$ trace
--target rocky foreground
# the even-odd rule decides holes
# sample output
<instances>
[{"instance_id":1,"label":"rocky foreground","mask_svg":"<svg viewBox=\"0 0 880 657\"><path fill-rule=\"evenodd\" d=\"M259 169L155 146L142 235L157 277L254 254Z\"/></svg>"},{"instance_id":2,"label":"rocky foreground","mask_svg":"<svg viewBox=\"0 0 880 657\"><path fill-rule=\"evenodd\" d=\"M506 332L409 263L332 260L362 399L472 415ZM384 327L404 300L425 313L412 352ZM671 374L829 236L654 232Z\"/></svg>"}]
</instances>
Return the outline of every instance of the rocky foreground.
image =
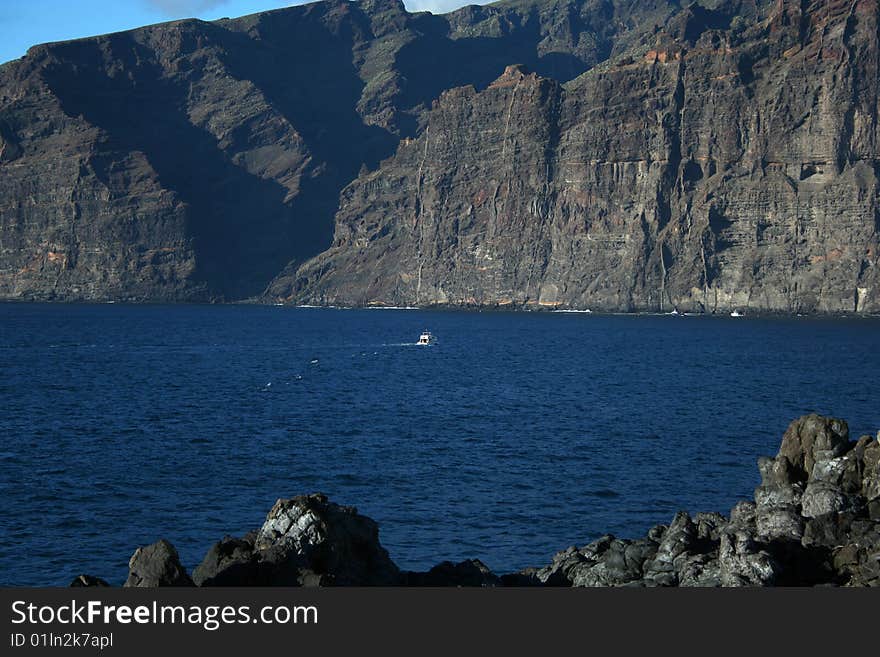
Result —
<instances>
[{"instance_id":1,"label":"rocky foreground","mask_svg":"<svg viewBox=\"0 0 880 657\"><path fill-rule=\"evenodd\" d=\"M846 421L811 414L794 421L785 432L777 457L758 460L762 481L752 501L738 502L727 518L719 513L677 513L669 525L658 525L637 541L607 535L581 548L571 547L555 555L550 565L498 576L477 559L457 563L443 562L426 572L400 571L379 542L378 524L352 507L340 506L319 493L276 502L260 529L241 538L227 537L213 545L191 576L181 564L175 548L165 540L135 550L125 587L192 586L803 586L880 586L880 435L851 441ZM72 586L107 586L102 579L81 575Z\"/></svg>"}]
</instances>

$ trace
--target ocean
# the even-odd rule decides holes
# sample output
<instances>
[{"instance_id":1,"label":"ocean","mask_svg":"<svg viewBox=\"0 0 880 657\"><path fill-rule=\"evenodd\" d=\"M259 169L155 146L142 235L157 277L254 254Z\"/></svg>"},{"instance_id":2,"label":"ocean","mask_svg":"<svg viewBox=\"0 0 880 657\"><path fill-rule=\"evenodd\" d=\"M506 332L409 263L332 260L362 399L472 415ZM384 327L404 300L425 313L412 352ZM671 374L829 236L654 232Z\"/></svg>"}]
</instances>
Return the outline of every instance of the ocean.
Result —
<instances>
[{"instance_id":1,"label":"ocean","mask_svg":"<svg viewBox=\"0 0 880 657\"><path fill-rule=\"evenodd\" d=\"M852 437L880 430L880 320L861 318L783 318L598 315L581 313L323 309L263 306L0 304L0 585L65 586L80 572L122 583L134 548L166 537L191 571L215 540L257 528L277 498L319 491L377 520L383 545L402 569L426 569L443 560L481 559L497 573L547 564L556 551L610 534L638 538L652 525L669 522L676 510L727 512L740 499L750 499L759 479L755 460L775 453L788 422L804 413L819 412L847 419ZM429 348L414 344L426 328L438 338Z\"/></svg>"}]
</instances>

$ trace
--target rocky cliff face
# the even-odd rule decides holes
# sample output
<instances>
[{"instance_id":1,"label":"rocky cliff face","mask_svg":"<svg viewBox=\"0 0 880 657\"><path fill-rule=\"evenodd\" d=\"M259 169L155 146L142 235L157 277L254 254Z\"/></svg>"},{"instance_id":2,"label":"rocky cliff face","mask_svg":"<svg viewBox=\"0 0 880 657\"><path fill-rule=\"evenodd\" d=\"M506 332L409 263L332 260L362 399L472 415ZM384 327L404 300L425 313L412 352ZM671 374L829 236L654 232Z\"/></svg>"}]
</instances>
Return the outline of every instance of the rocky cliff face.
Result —
<instances>
[{"instance_id":1,"label":"rocky cliff face","mask_svg":"<svg viewBox=\"0 0 880 657\"><path fill-rule=\"evenodd\" d=\"M513 0L439 16L407 13L398 0L329 1L212 23L180 21L113 35L34 47L24 59L0 66L0 299L234 300L261 295L265 300L320 303L585 307L610 310L878 312L878 6L874 0L704 0L686 7L674 0Z\"/></svg>"},{"instance_id":2,"label":"rocky cliff face","mask_svg":"<svg viewBox=\"0 0 880 657\"><path fill-rule=\"evenodd\" d=\"M511 4L493 8L469 7L446 17L407 13L399 0L330 1L216 22L180 21L112 35L35 47L21 60L0 67L0 298L29 299L231 300L257 295L287 265L291 269L330 246L340 190L364 167L374 167L393 152L401 137L416 135L426 108L446 88L469 84L484 86L513 61L524 61L546 75L568 81L642 33L644 22L619 19L640 3L632 0ZM662 21L673 12L675 3L653 0L636 14Z\"/></svg>"},{"instance_id":3,"label":"rocky cliff face","mask_svg":"<svg viewBox=\"0 0 880 657\"><path fill-rule=\"evenodd\" d=\"M878 253L878 4L872 0L781 1L770 4L719 3L675 11L661 28L565 84L514 65L485 88L463 87L447 91L434 104L419 137L406 141L377 170L365 171L342 192L333 247L298 270L281 277L271 289L277 296L315 303L395 305L428 304L571 307L616 310L717 312L738 309L790 312L877 312L880 308Z\"/></svg>"}]
</instances>

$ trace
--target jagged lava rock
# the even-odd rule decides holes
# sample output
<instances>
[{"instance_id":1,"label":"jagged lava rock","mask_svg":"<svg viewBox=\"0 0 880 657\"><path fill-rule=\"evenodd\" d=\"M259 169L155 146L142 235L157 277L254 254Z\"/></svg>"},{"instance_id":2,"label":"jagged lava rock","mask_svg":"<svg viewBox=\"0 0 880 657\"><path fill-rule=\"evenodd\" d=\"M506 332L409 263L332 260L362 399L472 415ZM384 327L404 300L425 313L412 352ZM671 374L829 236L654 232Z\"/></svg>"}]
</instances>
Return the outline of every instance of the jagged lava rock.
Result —
<instances>
[{"instance_id":1,"label":"jagged lava rock","mask_svg":"<svg viewBox=\"0 0 880 657\"><path fill-rule=\"evenodd\" d=\"M129 566L129 574L124 586L129 587L147 587L146 588L172 586L193 586L193 582L182 565L177 552L171 543L163 539L148 546L138 548L130 559Z\"/></svg>"},{"instance_id":2,"label":"jagged lava rock","mask_svg":"<svg viewBox=\"0 0 880 657\"><path fill-rule=\"evenodd\" d=\"M332 503L322 493L277 500L260 530L241 539L228 537L214 545L194 572L196 584L207 586L252 586L275 585L300 586L353 585L358 586L398 584L402 575L380 543L378 525L371 519L358 513L355 508Z\"/></svg>"},{"instance_id":3,"label":"jagged lava rock","mask_svg":"<svg viewBox=\"0 0 880 657\"><path fill-rule=\"evenodd\" d=\"M109 585L104 579L86 574L82 574L77 577L71 582L70 587L76 588L83 587L108 587Z\"/></svg>"},{"instance_id":4,"label":"jagged lava rock","mask_svg":"<svg viewBox=\"0 0 880 657\"><path fill-rule=\"evenodd\" d=\"M270 564L262 563L254 549L254 532L242 538L226 537L214 544L193 572L193 581L198 586L267 586L280 579Z\"/></svg>"},{"instance_id":5,"label":"jagged lava rock","mask_svg":"<svg viewBox=\"0 0 880 657\"><path fill-rule=\"evenodd\" d=\"M880 458L880 440L867 436L851 442L846 421L809 414L792 422L785 433L776 458L761 457L758 463L763 483L755 490L755 501L738 502L727 519L719 513L677 513L669 526L657 526L641 541L626 541L608 535L582 548L572 547L556 555L550 565L533 573L540 584L562 586L719 586L830 585L880 586L880 520L877 516L877 465ZM528 578L512 579L512 583L529 583Z\"/></svg>"},{"instance_id":6,"label":"jagged lava rock","mask_svg":"<svg viewBox=\"0 0 880 657\"><path fill-rule=\"evenodd\" d=\"M481 561L477 559L472 559L456 563L446 561L442 562L425 573L419 572L405 572L401 583L405 586L450 587L494 587L502 585L502 580L497 576Z\"/></svg>"}]
</instances>

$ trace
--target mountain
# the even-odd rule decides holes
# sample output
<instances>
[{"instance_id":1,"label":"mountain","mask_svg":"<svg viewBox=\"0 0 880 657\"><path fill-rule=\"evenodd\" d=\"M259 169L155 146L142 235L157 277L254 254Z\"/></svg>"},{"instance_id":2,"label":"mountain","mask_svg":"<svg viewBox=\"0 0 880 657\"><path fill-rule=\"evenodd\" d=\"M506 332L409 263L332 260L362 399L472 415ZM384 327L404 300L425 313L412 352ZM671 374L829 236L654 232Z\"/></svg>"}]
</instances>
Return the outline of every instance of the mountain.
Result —
<instances>
[{"instance_id":1,"label":"mountain","mask_svg":"<svg viewBox=\"0 0 880 657\"><path fill-rule=\"evenodd\" d=\"M876 0L706 0L691 5L669 0L521 0L464 8L446 15L410 14L396 0L332 1L213 22L179 21L96 38L37 46L22 59L0 67L0 298L62 300L262 300L353 305L462 305L727 312L733 308L785 312L879 312L878 266L878 8Z\"/></svg>"}]
</instances>

